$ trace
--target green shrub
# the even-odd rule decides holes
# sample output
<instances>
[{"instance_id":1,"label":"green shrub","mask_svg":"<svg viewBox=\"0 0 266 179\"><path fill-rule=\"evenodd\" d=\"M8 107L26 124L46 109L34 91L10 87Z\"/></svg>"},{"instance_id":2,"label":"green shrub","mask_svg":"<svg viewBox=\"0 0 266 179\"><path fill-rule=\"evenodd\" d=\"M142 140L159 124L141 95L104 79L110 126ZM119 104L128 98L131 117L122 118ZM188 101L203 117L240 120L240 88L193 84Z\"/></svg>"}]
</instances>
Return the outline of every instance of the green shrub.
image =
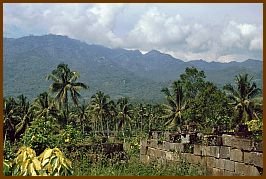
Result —
<instances>
[{"instance_id":1,"label":"green shrub","mask_svg":"<svg viewBox=\"0 0 266 179\"><path fill-rule=\"evenodd\" d=\"M72 175L73 173L71 163L58 148L51 149L49 148L44 151L41 155L37 157L35 151L29 147L22 146L18 151L14 160L9 160L11 161L5 160L4 163L4 167L3 169L4 175L21 176L63 176Z\"/></svg>"}]
</instances>

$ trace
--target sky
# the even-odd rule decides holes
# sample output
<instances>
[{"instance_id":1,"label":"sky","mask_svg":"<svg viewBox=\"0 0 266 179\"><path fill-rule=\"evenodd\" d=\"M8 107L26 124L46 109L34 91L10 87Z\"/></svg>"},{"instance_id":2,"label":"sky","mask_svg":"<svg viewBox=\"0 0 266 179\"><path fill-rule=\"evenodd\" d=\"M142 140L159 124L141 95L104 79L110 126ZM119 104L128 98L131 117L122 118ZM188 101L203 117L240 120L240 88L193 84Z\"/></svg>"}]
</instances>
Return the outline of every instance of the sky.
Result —
<instances>
[{"instance_id":1,"label":"sky","mask_svg":"<svg viewBox=\"0 0 266 179\"><path fill-rule=\"evenodd\" d=\"M248 59L253 59L262 60L263 25L263 3L257 3L193 3L133 3L117 4L91 3L87 4L83 3L79 4L17 3L5 3L3 20L4 26L4 37L17 38L30 35L38 35L53 34L64 35L91 44L97 44L112 48L138 49L143 53L153 50L157 50L171 55L177 58L185 61L202 59L206 61L216 61L220 62L239 61L244 61Z\"/></svg>"}]
</instances>

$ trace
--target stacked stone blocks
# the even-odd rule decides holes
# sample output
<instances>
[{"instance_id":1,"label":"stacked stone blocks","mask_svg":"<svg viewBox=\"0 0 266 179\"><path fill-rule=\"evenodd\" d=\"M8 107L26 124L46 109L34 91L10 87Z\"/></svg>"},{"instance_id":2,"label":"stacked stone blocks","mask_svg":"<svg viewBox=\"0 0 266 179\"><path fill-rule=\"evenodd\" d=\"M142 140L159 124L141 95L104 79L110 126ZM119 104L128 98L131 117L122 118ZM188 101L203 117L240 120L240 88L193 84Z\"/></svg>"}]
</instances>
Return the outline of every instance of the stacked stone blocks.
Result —
<instances>
[{"instance_id":1,"label":"stacked stone blocks","mask_svg":"<svg viewBox=\"0 0 266 179\"><path fill-rule=\"evenodd\" d=\"M152 131L148 140L141 140L140 157L142 162L159 161L160 163L177 162L184 160L193 165L197 165L201 167L207 175L218 176L258 176L262 175L263 169L263 141L259 142L256 142L252 140L232 135L225 134L221 135L200 135L195 132L184 134L164 132L160 132Z\"/></svg>"}]
</instances>

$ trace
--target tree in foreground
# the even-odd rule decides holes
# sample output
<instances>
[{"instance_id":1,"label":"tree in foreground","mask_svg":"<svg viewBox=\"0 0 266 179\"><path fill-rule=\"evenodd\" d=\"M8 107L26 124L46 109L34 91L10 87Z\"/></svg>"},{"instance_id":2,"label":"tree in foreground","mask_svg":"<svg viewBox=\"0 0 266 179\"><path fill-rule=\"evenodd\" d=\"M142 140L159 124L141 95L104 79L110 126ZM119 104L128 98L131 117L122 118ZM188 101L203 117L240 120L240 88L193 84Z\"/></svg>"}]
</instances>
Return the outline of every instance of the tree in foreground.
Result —
<instances>
[{"instance_id":1,"label":"tree in foreground","mask_svg":"<svg viewBox=\"0 0 266 179\"><path fill-rule=\"evenodd\" d=\"M58 65L56 69L51 72L52 73L47 76L47 80L53 80L53 82L50 87L50 89L52 93L56 93L55 99L59 101L60 107L64 106L64 108L66 111L66 116L68 117L69 110L68 103L69 94L70 92L71 99L77 107L78 103L78 98L81 96L79 92L82 89L86 89L89 87L88 86L81 82L76 82L79 77L79 73L75 71L71 71L68 66L69 65L63 63Z\"/></svg>"},{"instance_id":2,"label":"tree in foreground","mask_svg":"<svg viewBox=\"0 0 266 179\"><path fill-rule=\"evenodd\" d=\"M174 81L172 85L172 94L168 88L163 88L162 91L164 93L168 103L168 105L164 105L166 114L168 115L163 116L164 119L167 119L167 121L165 125L172 129L176 130L178 126L179 126L183 124L182 117L182 112L185 108L186 107L186 103L184 91L182 87L182 85L180 81Z\"/></svg>"},{"instance_id":3,"label":"tree in foreground","mask_svg":"<svg viewBox=\"0 0 266 179\"><path fill-rule=\"evenodd\" d=\"M228 84L224 86L224 89L227 93L228 98L230 99L235 111L237 112L237 115L235 123L238 124L242 124L253 119L253 118L257 116L256 113L255 107L256 105L254 100L253 99L259 94L261 90L258 88L254 82L252 84L252 77L249 77L248 73L243 75L239 75L235 77L236 89L233 85L229 84Z\"/></svg>"}]
</instances>

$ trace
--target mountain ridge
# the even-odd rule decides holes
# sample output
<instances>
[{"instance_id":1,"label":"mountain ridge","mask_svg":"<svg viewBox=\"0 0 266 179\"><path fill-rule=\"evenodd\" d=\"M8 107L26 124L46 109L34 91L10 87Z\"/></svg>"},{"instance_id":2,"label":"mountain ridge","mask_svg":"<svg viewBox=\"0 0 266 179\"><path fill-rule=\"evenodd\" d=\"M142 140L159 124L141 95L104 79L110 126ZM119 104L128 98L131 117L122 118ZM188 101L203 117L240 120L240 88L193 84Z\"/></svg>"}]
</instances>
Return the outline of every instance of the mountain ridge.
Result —
<instances>
[{"instance_id":1,"label":"mountain ridge","mask_svg":"<svg viewBox=\"0 0 266 179\"><path fill-rule=\"evenodd\" d=\"M90 43L85 42L77 39L71 38L65 35L47 34L45 35L33 35L25 36L17 38L14 38L4 37L4 41L7 40L19 40L26 39L29 37L59 37L71 40L84 44L91 46L99 47L111 50L122 50L127 51L136 52L142 55L157 54L164 55L168 56L177 60L181 60L183 62L195 62L202 61L208 63L220 63L224 64L233 63L241 63L249 61L260 61L261 63L261 60L255 59L249 59L242 61L241 62L232 60L233 61L225 62L211 61L207 61L203 59L193 60L185 61L181 59L172 56L172 55L165 53L162 52L158 50L154 49L151 50L143 54L140 50L136 50L121 48L122 47L116 48L110 48L103 45Z\"/></svg>"},{"instance_id":2,"label":"mountain ridge","mask_svg":"<svg viewBox=\"0 0 266 179\"><path fill-rule=\"evenodd\" d=\"M15 95L25 93L31 98L35 97L43 91L48 89L50 82L45 81L43 76L47 75L61 62L69 64L71 70L79 71L81 76L80 81L86 82L92 89L88 92L83 93L87 98L98 90L101 90L116 98L123 96L128 96L134 99L157 100L164 98L160 91L162 87L167 86L174 80L178 79L179 75L184 72L185 68L193 66L205 71L208 80L215 82L219 87L228 82L232 82L235 75L246 72L254 76L260 86L262 83L262 61L250 59L243 62L222 63L218 62L208 62L201 60L190 61L186 62L180 59L175 58L169 54L165 54L157 50L152 50L144 54L137 50L129 50L121 48L117 48L113 49L99 45L90 44L65 36L48 34L43 36L27 36L16 39L12 39L4 38L4 54L4 96Z\"/></svg>"}]
</instances>

